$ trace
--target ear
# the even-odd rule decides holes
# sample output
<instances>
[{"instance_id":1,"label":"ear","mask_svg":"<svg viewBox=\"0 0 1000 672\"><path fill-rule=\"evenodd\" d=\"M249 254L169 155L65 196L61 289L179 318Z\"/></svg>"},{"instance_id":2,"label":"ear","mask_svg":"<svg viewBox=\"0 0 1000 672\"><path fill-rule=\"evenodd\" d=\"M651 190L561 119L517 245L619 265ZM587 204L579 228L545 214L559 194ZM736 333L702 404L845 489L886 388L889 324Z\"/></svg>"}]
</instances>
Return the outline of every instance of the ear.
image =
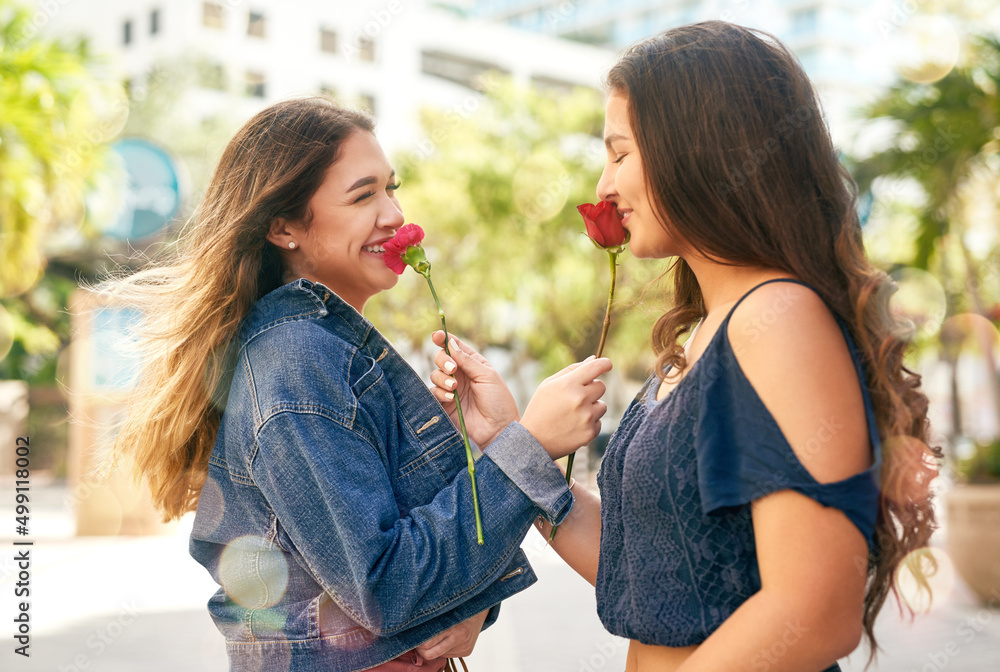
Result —
<instances>
[{"instance_id":1,"label":"ear","mask_svg":"<svg viewBox=\"0 0 1000 672\"><path fill-rule=\"evenodd\" d=\"M268 241L280 248L285 250L289 249L289 243L295 241L295 231L288 220L282 217L276 217L272 222L268 233L266 237Z\"/></svg>"}]
</instances>

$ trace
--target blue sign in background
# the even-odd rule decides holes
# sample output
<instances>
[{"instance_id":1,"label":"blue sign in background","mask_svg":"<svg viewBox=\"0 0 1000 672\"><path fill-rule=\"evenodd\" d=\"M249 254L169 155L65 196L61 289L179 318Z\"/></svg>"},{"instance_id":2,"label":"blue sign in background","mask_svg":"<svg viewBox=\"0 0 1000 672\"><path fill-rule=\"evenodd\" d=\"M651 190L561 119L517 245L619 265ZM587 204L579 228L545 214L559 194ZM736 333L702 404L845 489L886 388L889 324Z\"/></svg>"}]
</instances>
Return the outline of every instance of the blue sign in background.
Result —
<instances>
[{"instance_id":1,"label":"blue sign in background","mask_svg":"<svg viewBox=\"0 0 1000 672\"><path fill-rule=\"evenodd\" d=\"M153 235L169 223L177 214L180 209L182 197L178 170L175 160L162 148L147 140L136 138L125 138L113 144L112 148L120 157L128 179L123 199L123 206L116 221L106 233L120 239L139 239Z\"/></svg>"}]
</instances>

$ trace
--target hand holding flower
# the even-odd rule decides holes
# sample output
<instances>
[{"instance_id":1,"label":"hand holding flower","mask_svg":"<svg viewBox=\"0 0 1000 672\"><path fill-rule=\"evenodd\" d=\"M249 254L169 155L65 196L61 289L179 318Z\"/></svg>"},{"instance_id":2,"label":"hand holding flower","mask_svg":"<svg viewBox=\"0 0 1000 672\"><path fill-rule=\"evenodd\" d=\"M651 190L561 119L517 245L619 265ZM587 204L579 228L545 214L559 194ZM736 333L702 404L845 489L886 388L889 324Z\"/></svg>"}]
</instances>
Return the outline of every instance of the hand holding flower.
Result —
<instances>
[{"instance_id":1,"label":"hand holding flower","mask_svg":"<svg viewBox=\"0 0 1000 672\"><path fill-rule=\"evenodd\" d=\"M432 392L451 417L455 425L459 425L455 396L461 399L465 422L471 439L484 449L509 424L520 419L516 403L509 389L501 376L484 357L459 339L451 336L451 355L442 350L437 351L433 361L438 368L431 372ZM432 336L432 340L437 346L444 347L444 331L437 331Z\"/></svg>"},{"instance_id":2,"label":"hand holding flower","mask_svg":"<svg viewBox=\"0 0 1000 672\"><path fill-rule=\"evenodd\" d=\"M582 204L576 207L584 220L588 236L596 246L606 251L609 259L611 279L605 316L596 356L601 357L606 341L611 321L611 313L614 297L618 256L622 253L630 237L629 231L625 230L615 204L609 201L602 201L597 204ZM566 468L566 481L570 484L575 456L575 451L569 454ZM549 539L554 539L558 527L553 527Z\"/></svg>"},{"instance_id":3,"label":"hand holding flower","mask_svg":"<svg viewBox=\"0 0 1000 672\"><path fill-rule=\"evenodd\" d=\"M566 456L592 440L600 433L601 419L607 411L607 405L601 400L606 390L604 383L596 378L612 369L610 360L603 358L591 358L582 362L571 365L544 380L534 394L520 422L554 459Z\"/></svg>"}]
</instances>

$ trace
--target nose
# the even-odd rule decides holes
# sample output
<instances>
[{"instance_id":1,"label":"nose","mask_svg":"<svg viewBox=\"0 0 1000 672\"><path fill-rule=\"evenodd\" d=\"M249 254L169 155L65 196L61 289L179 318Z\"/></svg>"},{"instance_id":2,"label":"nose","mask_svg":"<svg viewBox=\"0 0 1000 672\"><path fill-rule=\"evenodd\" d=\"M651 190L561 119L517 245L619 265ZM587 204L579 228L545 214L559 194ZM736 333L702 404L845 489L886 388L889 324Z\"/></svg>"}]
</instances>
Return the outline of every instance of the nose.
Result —
<instances>
[{"instance_id":1,"label":"nose","mask_svg":"<svg viewBox=\"0 0 1000 672\"><path fill-rule=\"evenodd\" d=\"M391 229L394 234L405 222L404 216L398 203L393 198L387 198L385 203L378 217L377 226L383 228Z\"/></svg>"},{"instance_id":2,"label":"nose","mask_svg":"<svg viewBox=\"0 0 1000 672\"><path fill-rule=\"evenodd\" d=\"M610 161L607 161L597 185L597 196L600 201L609 200L613 200L617 193L615 186L615 178L613 166Z\"/></svg>"}]
</instances>

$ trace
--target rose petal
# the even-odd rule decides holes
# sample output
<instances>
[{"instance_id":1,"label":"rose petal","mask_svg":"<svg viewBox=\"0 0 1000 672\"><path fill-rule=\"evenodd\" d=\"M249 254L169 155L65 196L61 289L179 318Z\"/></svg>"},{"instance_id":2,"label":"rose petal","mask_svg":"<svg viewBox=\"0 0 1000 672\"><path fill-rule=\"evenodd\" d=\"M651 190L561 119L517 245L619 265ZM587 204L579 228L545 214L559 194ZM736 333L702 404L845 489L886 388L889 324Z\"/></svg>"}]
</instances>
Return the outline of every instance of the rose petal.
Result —
<instances>
[{"instance_id":1,"label":"rose petal","mask_svg":"<svg viewBox=\"0 0 1000 672\"><path fill-rule=\"evenodd\" d=\"M584 220L588 236L592 238L597 244L604 248L612 248L619 247L627 241L627 233L622 224L622 220L614 203L607 201L602 201L596 205L587 203L576 206Z\"/></svg>"}]
</instances>

